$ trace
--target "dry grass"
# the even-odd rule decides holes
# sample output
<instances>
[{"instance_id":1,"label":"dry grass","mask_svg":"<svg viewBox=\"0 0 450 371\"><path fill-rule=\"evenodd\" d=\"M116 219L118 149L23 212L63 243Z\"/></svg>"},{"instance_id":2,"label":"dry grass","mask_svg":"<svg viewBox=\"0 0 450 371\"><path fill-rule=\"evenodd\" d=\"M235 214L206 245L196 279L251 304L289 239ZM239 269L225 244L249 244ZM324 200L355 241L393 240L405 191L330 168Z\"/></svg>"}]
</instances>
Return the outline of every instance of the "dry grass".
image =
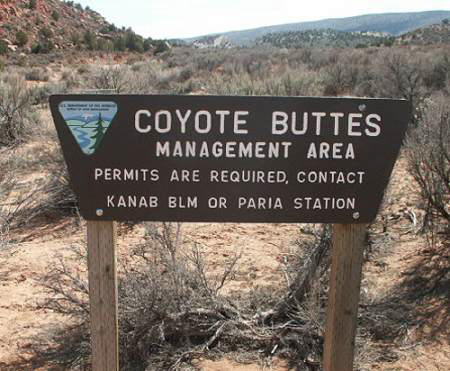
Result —
<instances>
[{"instance_id":1,"label":"dry grass","mask_svg":"<svg viewBox=\"0 0 450 371\"><path fill-rule=\"evenodd\" d=\"M286 286L273 285L240 293L224 290L228 280L232 279L239 256L230 256L220 275L212 275L198 245L182 243L180 226L148 224L142 243L131 251L131 265L121 267L120 281L121 355L124 369L139 370L151 364L156 369L177 369L193 367L199 357L218 358L229 354L242 361L269 359L276 356L286 359L289 365L308 370L320 370L327 285L329 236L310 229L300 230L296 256L290 256L284 267ZM424 64L424 60L437 61L436 56L450 55L448 47L391 50L372 48L366 50L306 49L292 51L243 49L239 50L197 51L181 48L161 55L160 60L128 60L129 64L119 64L113 60L105 60L105 66L96 66L92 57L87 55L82 67L51 68L50 80L32 91L35 101L27 101L25 118L30 119L40 104L45 107L48 94L73 90L110 89L117 93L179 93L283 95L348 95L408 97L414 98L419 139L429 138L422 132L436 127L421 126L421 118L429 114L422 109L425 99L435 100L436 90L448 100L449 74L437 74L445 83L436 82L436 70ZM432 341L433 336L444 333L448 327L448 264L448 236L434 229L432 234L418 235L421 215L415 208L401 214L392 210L397 196L385 204L385 212L370 233L371 245L365 255L367 269L375 270L380 277L406 236L423 245L423 249L411 248L412 257L403 275L395 276L398 282L389 286L364 284L359 321L357 364L360 370L371 369L371 364L398 360L420 341ZM13 125L15 147L1 148L0 197L0 248L5 248L22 227L32 228L46 225L76 213L76 205L60 151L55 147L56 137L48 116L44 117L45 125L36 131L28 122ZM28 362L16 365L16 369L52 364L67 368L83 367L89 364L89 331L86 276L85 248L77 247L74 262L62 260L39 281L48 291L48 299L41 306L71 318L69 325L45 334L34 345L34 357ZM310 255L318 245L324 246L323 255ZM316 269L308 276L309 262L318 261ZM3 78L4 89L14 89L14 84ZM409 337L412 327L418 338ZM403 223L401 231L394 228L398 223ZM424 149L436 148L424 142ZM431 236L429 246L424 236ZM398 274L393 268L388 274Z\"/></svg>"}]
</instances>

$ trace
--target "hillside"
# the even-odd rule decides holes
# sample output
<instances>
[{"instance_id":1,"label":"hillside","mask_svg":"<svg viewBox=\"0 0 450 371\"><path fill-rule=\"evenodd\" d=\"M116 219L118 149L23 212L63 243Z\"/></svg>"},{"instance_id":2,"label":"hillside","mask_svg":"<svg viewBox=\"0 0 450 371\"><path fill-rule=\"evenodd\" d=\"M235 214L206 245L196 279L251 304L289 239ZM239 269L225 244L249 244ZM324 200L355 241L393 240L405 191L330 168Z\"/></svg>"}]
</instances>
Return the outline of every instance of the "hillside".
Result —
<instances>
[{"instance_id":1,"label":"hillside","mask_svg":"<svg viewBox=\"0 0 450 371\"><path fill-rule=\"evenodd\" d=\"M429 25L439 23L444 19L450 17L450 11L427 11L427 12L393 13L374 14L332 19L327 19L316 21L276 25L245 30L226 32L215 35L218 36L222 35L227 37L233 43L239 45L247 45L252 43L256 40L270 33L296 31L302 31L320 29L330 29L349 32L358 31L366 31L386 33L394 35L398 35ZM203 38L201 37L186 39L191 42Z\"/></svg>"},{"instance_id":2,"label":"hillside","mask_svg":"<svg viewBox=\"0 0 450 371\"><path fill-rule=\"evenodd\" d=\"M391 38L386 34L366 32L346 32L327 29L329 30L314 30L291 32L285 32L271 33L266 35L261 38L256 40L256 44L261 45L270 45L278 47L294 48L311 47L362 47L389 43Z\"/></svg>"},{"instance_id":3,"label":"hillside","mask_svg":"<svg viewBox=\"0 0 450 371\"><path fill-rule=\"evenodd\" d=\"M122 51L129 50L141 52L152 48L156 48L157 42L150 39L145 40L130 29L119 29L89 7L83 8L83 6L72 1L48 0L0 0L0 55L12 51L25 52L44 53L54 50L74 48L92 50L113 50Z\"/></svg>"},{"instance_id":4,"label":"hillside","mask_svg":"<svg viewBox=\"0 0 450 371\"><path fill-rule=\"evenodd\" d=\"M400 36L397 40L397 44L427 45L432 44L450 44L450 23L447 21L441 23L432 25L418 29Z\"/></svg>"}]
</instances>

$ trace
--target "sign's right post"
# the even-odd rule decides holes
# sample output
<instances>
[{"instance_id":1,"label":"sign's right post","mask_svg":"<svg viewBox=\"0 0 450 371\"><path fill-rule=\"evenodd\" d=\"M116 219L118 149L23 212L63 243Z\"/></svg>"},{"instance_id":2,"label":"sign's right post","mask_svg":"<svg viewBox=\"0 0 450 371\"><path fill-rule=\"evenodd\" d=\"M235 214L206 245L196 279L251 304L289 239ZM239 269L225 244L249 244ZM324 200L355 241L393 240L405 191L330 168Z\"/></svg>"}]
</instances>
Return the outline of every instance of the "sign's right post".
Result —
<instances>
[{"instance_id":1,"label":"sign's right post","mask_svg":"<svg viewBox=\"0 0 450 371\"><path fill-rule=\"evenodd\" d=\"M359 300L364 247L366 243L367 224L333 224L332 257L325 336L323 367L325 371L351 371L353 367L358 306Z\"/></svg>"}]
</instances>

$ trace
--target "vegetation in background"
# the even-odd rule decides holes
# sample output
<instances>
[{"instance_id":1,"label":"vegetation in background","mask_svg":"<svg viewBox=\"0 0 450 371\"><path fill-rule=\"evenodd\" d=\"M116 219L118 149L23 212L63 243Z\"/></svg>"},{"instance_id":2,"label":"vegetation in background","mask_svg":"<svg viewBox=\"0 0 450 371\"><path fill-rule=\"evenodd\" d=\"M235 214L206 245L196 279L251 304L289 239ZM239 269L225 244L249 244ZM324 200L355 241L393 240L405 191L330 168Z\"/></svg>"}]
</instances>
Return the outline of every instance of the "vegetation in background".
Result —
<instances>
[{"instance_id":1,"label":"vegetation in background","mask_svg":"<svg viewBox=\"0 0 450 371\"><path fill-rule=\"evenodd\" d=\"M365 15L342 18L325 19L317 21L293 23L263 27L245 30L241 30L214 35L215 38L224 36L230 40L234 45L243 46L252 46L256 40L264 34L270 33L274 34L279 33L303 31L307 31L313 29L319 29L323 30L330 29L347 32L372 30L380 32L388 33L393 36L396 36L407 33L425 25L437 24L450 15L450 11L424 11L426 12L408 13L384 14L377 14Z\"/></svg>"},{"instance_id":2,"label":"vegetation in background","mask_svg":"<svg viewBox=\"0 0 450 371\"><path fill-rule=\"evenodd\" d=\"M383 46L359 48L306 47L289 49L272 47L197 50L187 47L169 48L161 41L161 50L154 49L154 40L145 40L126 29L121 37L113 39L107 44L93 32L72 36L79 47L92 50L73 53L73 65L66 64L67 57L52 53L7 61L0 82L0 149L12 154L0 158L3 174L24 174L38 167L45 175L22 196L0 212L0 246L10 243L6 232L49 217L58 218L76 213L76 203L61 154L54 146L55 133L43 132L40 140L51 142L47 151L43 145L31 158L8 152L30 141L30 134L36 126L36 111L47 104L48 96L53 93L106 89L116 93L141 93L318 96L322 95L408 98L414 104L414 115L405 149L411 172L417 182L424 209L423 232L430 236L433 247L448 245L449 162L449 140L450 50L448 46L387 48ZM257 359L275 354L308 370L319 370L323 343L323 323L327 285L326 276L329 265L329 229L320 227L303 230L295 256L285 266L288 282L300 283L269 290L254 290L247 295L233 296L222 289L233 276L239 254L230 258L221 277L209 277L200 247L182 241L181 226L174 224L146 224L145 242L132 252L133 269L121 268L120 276L121 360L124 369L139 370L153 364L158 369L184 367L200 356L214 357L245 351L248 358ZM74 271L62 260L41 280L49 295L43 307L71 316L75 324L52 334L56 346L50 349L36 348L36 356L55 360L64 367L85 367L89 362L89 333L86 272ZM394 343L404 324L389 317L379 324L381 302L368 302L361 311L362 332L357 339L358 350L389 337ZM156 59L139 54L117 55L118 60L109 60L95 50L106 49L159 51ZM381 345L358 359L392 361L398 356ZM0 202L12 196L13 181L0 172ZM309 272L309 262L317 262L313 271L315 279L298 277L297 272ZM429 282L445 282L447 270L440 268L440 276ZM82 248L77 256L85 260L85 252ZM444 251L439 260L446 260ZM102 31L114 32L112 27Z\"/></svg>"},{"instance_id":3,"label":"vegetation in background","mask_svg":"<svg viewBox=\"0 0 450 371\"><path fill-rule=\"evenodd\" d=\"M58 21L60 17L58 12L55 10L52 12L52 16L53 20L57 22Z\"/></svg>"},{"instance_id":4,"label":"vegetation in background","mask_svg":"<svg viewBox=\"0 0 450 371\"><path fill-rule=\"evenodd\" d=\"M9 51L8 45L4 40L0 40L0 55L6 55Z\"/></svg>"},{"instance_id":5,"label":"vegetation in background","mask_svg":"<svg viewBox=\"0 0 450 371\"><path fill-rule=\"evenodd\" d=\"M380 217L370 229L365 257L369 260L382 251L394 250L392 230L401 214L408 223L400 238L427 238L417 254L417 265L403 274L405 278L393 289L403 292L384 292L376 296L363 290L359 319L361 329L356 339L358 368L364 370L377 362L393 362L399 358L401 350L415 345L408 335L420 326L427 327L427 311L420 312L423 306L438 307L444 324L449 315L450 176L450 32L448 20L441 21L443 12L422 13L418 19L440 19L437 24L394 37L380 33L335 31L327 20L322 30L278 32L276 26L254 46L247 43L257 34L252 30L235 33L229 38L248 47L234 47L226 40L216 48L196 49L179 40L170 42L141 37L132 30L109 23L93 10L73 1L20 1L20 17L12 12L2 26L0 51L0 251L13 247L25 227L32 232L43 226L58 226L64 229L69 216L78 227L77 203L48 112L48 99L51 94L105 91L117 94L183 94L382 97L409 99L413 106L411 122L402 155L415 182L417 193L404 210L389 212L390 192ZM325 303L328 289L327 275L330 263L330 227L325 225L299 226L299 239L280 264L286 282L238 293L226 289L238 269L240 254L228 256L219 275L212 274L204 258L202 246L183 239L181 224L142 223L143 236L119 268L119 296L121 367L128 370L193 368L195 359L237 355L246 360L266 360L275 356L286 359L291 368L320 371L323 345ZM74 262L67 257L48 269L44 277L35 277L48 294L38 307L70 318L70 326L65 323L51 333L45 332L41 341L28 340L24 346L31 360L13 369L32 369L50 360L56 368L86 369L90 363L88 286L86 276L86 252L84 244L74 249ZM382 15L346 19L345 30L370 29L366 25L382 22L382 26L395 34L418 27L410 15L396 14L392 22ZM104 132L100 116L94 134L95 146L101 141ZM210 36L198 47L214 45L218 37ZM135 226L120 224L123 234ZM385 269L381 260L376 262L377 269Z\"/></svg>"},{"instance_id":6,"label":"vegetation in background","mask_svg":"<svg viewBox=\"0 0 450 371\"><path fill-rule=\"evenodd\" d=\"M37 5L37 0L29 0L28 5L29 9L34 10L36 9Z\"/></svg>"},{"instance_id":7,"label":"vegetation in background","mask_svg":"<svg viewBox=\"0 0 450 371\"><path fill-rule=\"evenodd\" d=\"M424 228L432 228L434 233L444 233L450 236L450 118L450 104L447 97L441 96L429 101L419 125L409 133L406 145L410 170L420 188L420 193L425 211Z\"/></svg>"},{"instance_id":8,"label":"vegetation in background","mask_svg":"<svg viewBox=\"0 0 450 371\"><path fill-rule=\"evenodd\" d=\"M351 47L362 48L372 46L388 45L390 40L394 38L391 36L385 36L376 33L362 32L346 32L329 29L322 30L318 30L296 31L269 33L256 40L256 44L265 44L278 47L295 48L320 47Z\"/></svg>"},{"instance_id":9,"label":"vegetation in background","mask_svg":"<svg viewBox=\"0 0 450 371\"><path fill-rule=\"evenodd\" d=\"M20 47L21 47L25 46L28 42L28 36L25 32L21 31L18 31L16 34L16 44Z\"/></svg>"}]
</instances>

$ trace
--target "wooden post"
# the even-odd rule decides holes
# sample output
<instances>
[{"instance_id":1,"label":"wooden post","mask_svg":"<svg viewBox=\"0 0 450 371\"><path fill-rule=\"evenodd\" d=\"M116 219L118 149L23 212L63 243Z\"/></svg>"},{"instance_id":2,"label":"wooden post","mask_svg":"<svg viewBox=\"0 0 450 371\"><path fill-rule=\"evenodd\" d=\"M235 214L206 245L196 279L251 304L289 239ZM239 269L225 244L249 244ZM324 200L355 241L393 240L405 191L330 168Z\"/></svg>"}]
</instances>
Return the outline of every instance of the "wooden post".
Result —
<instances>
[{"instance_id":1,"label":"wooden post","mask_svg":"<svg viewBox=\"0 0 450 371\"><path fill-rule=\"evenodd\" d=\"M88 221L87 224L89 295L90 301L90 316L92 355L92 367L93 371L119 371L118 335L118 314L116 264L116 229L115 222L103 221Z\"/></svg>"},{"instance_id":2,"label":"wooden post","mask_svg":"<svg viewBox=\"0 0 450 371\"><path fill-rule=\"evenodd\" d=\"M358 305L359 301L363 255L366 238L366 224L334 224L333 232L332 260L325 335L324 354L324 371L349 371L353 370L353 365Z\"/></svg>"}]
</instances>

